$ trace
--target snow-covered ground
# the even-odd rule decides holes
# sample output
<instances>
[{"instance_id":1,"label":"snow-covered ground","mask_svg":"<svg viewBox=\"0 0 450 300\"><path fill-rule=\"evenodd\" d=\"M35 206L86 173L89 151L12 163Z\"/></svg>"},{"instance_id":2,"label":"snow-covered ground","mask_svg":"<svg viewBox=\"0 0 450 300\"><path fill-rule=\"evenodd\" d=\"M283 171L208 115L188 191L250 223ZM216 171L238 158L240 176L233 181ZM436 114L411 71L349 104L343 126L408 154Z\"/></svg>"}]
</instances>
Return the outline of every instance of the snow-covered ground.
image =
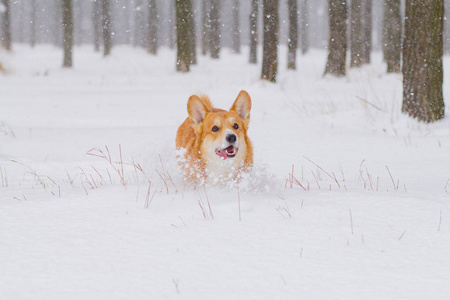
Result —
<instances>
[{"instance_id":1,"label":"snow-covered ground","mask_svg":"<svg viewBox=\"0 0 450 300\"><path fill-rule=\"evenodd\" d=\"M87 45L75 49L73 70L62 69L62 51L54 47L14 45L14 53L0 52L0 61L8 70L0 79L0 299L407 299L450 299L450 117L429 126L401 114L402 89L401 74L387 75L379 53L373 54L373 65L350 71L346 78L322 77L326 58L325 51L314 50L305 56L298 56L297 71L285 70L286 48L281 48L278 84L259 81L260 65L247 64L247 48L239 56L224 50L218 62L202 56L189 74L175 73L175 52L164 48L156 58L139 49L117 47L106 60ZM249 134L255 147L255 171L239 184L228 187L204 186L196 187L184 182L177 167L174 150L176 129L187 116L186 103L192 93L207 93L218 108L229 108L241 89L248 90L253 102ZM447 108L450 104L450 76L445 76L444 92ZM444 70L450 73L450 59L446 58Z\"/></svg>"}]
</instances>

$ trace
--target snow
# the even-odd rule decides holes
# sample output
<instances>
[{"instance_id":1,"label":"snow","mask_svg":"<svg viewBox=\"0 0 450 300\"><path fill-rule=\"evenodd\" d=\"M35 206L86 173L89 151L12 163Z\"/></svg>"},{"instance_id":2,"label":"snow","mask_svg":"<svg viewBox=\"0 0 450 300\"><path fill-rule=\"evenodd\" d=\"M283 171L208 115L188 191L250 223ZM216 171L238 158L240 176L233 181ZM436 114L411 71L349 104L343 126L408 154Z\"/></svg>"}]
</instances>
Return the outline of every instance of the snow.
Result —
<instances>
[{"instance_id":1,"label":"snow","mask_svg":"<svg viewBox=\"0 0 450 300\"><path fill-rule=\"evenodd\" d=\"M129 47L116 47L107 59L87 45L75 48L73 69L62 69L62 50L51 46L37 46L33 49L17 43L12 54L0 50L0 60L9 73L0 75L0 269L1 299L409 299L448 299L450 271L450 122L448 117L434 124L420 123L401 114L402 83L400 74L387 75L379 53L374 53L372 65L349 71L346 78L322 77L326 56L325 51L315 50L297 59L297 71L286 70L287 49L281 47L278 84L259 81L260 66L247 64L247 49L238 55L224 49L220 61L199 56L199 63L187 75L175 72L175 52L164 48L155 58L142 50ZM175 138L177 128L187 116L186 103L192 93L207 93L217 107L228 109L242 88L253 98L249 134L255 149L255 169L237 185L196 187L184 182L176 163ZM449 99L449 77L445 77L444 98ZM450 61L446 56L444 69L449 70Z\"/></svg>"}]
</instances>

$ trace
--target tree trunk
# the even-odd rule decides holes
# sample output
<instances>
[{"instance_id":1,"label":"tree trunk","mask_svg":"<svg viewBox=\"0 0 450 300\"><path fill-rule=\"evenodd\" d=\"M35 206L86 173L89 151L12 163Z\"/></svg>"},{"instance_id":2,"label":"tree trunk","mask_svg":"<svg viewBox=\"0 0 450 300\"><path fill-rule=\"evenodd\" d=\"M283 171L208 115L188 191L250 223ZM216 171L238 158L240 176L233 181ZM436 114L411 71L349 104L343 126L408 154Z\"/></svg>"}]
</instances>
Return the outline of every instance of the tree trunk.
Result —
<instances>
[{"instance_id":1,"label":"tree trunk","mask_svg":"<svg viewBox=\"0 0 450 300\"><path fill-rule=\"evenodd\" d=\"M102 0L102 6L103 28L103 36L104 52L104 56L106 56L110 55L112 46L112 33L111 28L112 30L111 22L110 1L111 0Z\"/></svg>"},{"instance_id":2,"label":"tree trunk","mask_svg":"<svg viewBox=\"0 0 450 300\"><path fill-rule=\"evenodd\" d=\"M9 0L3 0L4 11L3 16L3 21L2 26L3 34L2 43L4 46L8 51L12 50L11 30L10 21L10 9Z\"/></svg>"},{"instance_id":3,"label":"tree trunk","mask_svg":"<svg viewBox=\"0 0 450 300\"><path fill-rule=\"evenodd\" d=\"M346 63L347 41L347 5L346 0L329 0L329 32L328 53L328 57L326 65L325 74L331 74L335 76L345 76L346 72L346 68L345 67Z\"/></svg>"},{"instance_id":4,"label":"tree trunk","mask_svg":"<svg viewBox=\"0 0 450 300\"><path fill-rule=\"evenodd\" d=\"M100 51L100 29L101 31L100 24L100 18L101 14L100 11L101 7L100 6L100 1L102 0L93 0L93 10L92 14L93 22L93 26L94 44L94 48L96 52Z\"/></svg>"},{"instance_id":5,"label":"tree trunk","mask_svg":"<svg viewBox=\"0 0 450 300\"><path fill-rule=\"evenodd\" d=\"M27 20L26 22L25 11L25 3L26 2L22 1L20 3L20 15L19 13L20 19L19 28L17 38L18 42L23 43L25 42L24 32L25 28L25 24L29 21Z\"/></svg>"},{"instance_id":6,"label":"tree trunk","mask_svg":"<svg viewBox=\"0 0 450 300\"><path fill-rule=\"evenodd\" d=\"M257 54L258 34L258 25L257 27L258 12L259 8L258 7L258 0L252 0L252 8L250 16L250 55L249 62L253 64L257 64Z\"/></svg>"},{"instance_id":7,"label":"tree trunk","mask_svg":"<svg viewBox=\"0 0 450 300\"><path fill-rule=\"evenodd\" d=\"M168 8L170 15L167 21L169 27L168 30L168 40L170 49L174 49L176 45L176 37L175 39L176 31L176 12L175 1L169 1Z\"/></svg>"},{"instance_id":8,"label":"tree trunk","mask_svg":"<svg viewBox=\"0 0 450 300\"><path fill-rule=\"evenodd\" d=\"M396 73L400 72L401 48L401 41L402 27L401 12L400 8L401 2L400 0L384 0L384 7L383 32L382 39L384 60L386 61L387 65L387 73L396 72Z\"/></svg>"},{"instance_id":9,"label":"tree trunk","mask_svg":"<svg viewBox=\"0 0 450 300\"><path fill-rule=\"evenodd\" d=\"M202 55L206 55L208 53L210 41L209 40L209 22L210 18L209 17L209 1L207 0L202 0L202 38L201 42L202 51Z\"/></svg>"},{"instance_id":10,"label":"tree trunk","mask_svg":"<svg viewBox=\"0 0 450 300\"><path fill-rule=\"evenodd\" d=\"M362 55L361 60L363 64L370 64L370 59L372 48L372 0L364 0L363 10L362 25L363 25L362 34L363 39L362 46Z\"/></svg>"},{"instance_id":11,"label":"tree trunk","mask_svg":"<svg viewBox=\"0 0 450 300\"><path fill-rule=\"evenodd\" d=\"M402 111L413 117L425 122L433 122L444 117L443 84L443 31L444 9L444 0L410 0L406 2L405 19L405 33L403 47L403 65L402 69L403 77L403 98Z\"/></svg>"},{"instance_id":12,"label":"tree trunk","mask_svg":"<svg viewBox=\"0 0 450 300\"><path fill-rule=\"evenodd\" d=\"M296 69L296 56L298 40L298 13L297 0L288 0L289 27L288 51L288 69Z\"/></svg>"},{"instance_id":13,"label":"tree trunk","mask_svg":"<svg viewBox=\"0 0 450 300\"><path fill-rule=\"evenodd\" d=\"M278 45L279 27L278 12L279 0L263 0L264 25L263 40L263 57L262 72L261 79L270 81L275 83L276 81L278 61Z\"/></svg>"},{"instance_id":14,"label":"tree trunk","mask_svg":"<svg viewBox=\"0 0 450 300\"><path fill-rule=\"evenodd\" d=\"M350 43L351 41L350 50L350 67L360 67L362 63L361 57L362 55L362 0L351 0L351 34Z\"/></svg>"},{"instance_id":15,"label":"tree trunk","mask_svg":"<svg viewBox=\"0 0 450 300\"><path fill-rule=\"evenodd\" d=\"M72 0L63 0L63 5L62 9L63 15L62 21L63 31L63 46L64 52L63 67L72 67L72 59L73 37L73 15Z\"/></svg>"},{"instance_id":16,"label":"tree trunk","mask_svg":"<svg viewBox=\"0 0 450 300\"><path fill-rule=\"evenodd\" d=\"M196 49L196 40L195 21L194 14L191 0L187 1L187 2L189 14L188 15L189 40L190 50L189 49L190 64L197 64Z\"/></svg>"},{"instance_id":17,"label":"tree trunk","mask_svg":"<svg viewBox=\"0 0 450 300\"><path fill-rule=\"evenodd\" d=\"M149 22L148 39L147 37L148 43L148 52L154 55L158 54L157 53L158 47L158 16L156 4L156 0L150 0L149 3Z\"/></svg>"},{"instance_id":18,"label":"tree trunk","mask_svg":"<svg viewBox=\"0 0 450 300\"><path fill-rule=\"evenodd\" d=\"M221 32L220 29L221 25L220 16L220 0L211 0L210 13L211 22L210 23L211 29L210 33L211 51L211 58L219 58L220 54L221 44L221 40L220 36Z\"/></svg>"},{"instance_id":19,"label":"tree trunk","mask_svg":"<svg viewBox=\"0 0 450 300\"><path fill-rule=\"evenodd\" d=\"M240 4L239 0L234 0L233 3L232 13L233 17L233 22L232 49L234 53L240 53L240 48L241 44L240 37L240 29L239 16Z\"/></svg>"},{"instance_id":20,"label":"tree trunk","mask_svg":"<svg viewBox=\"0 0 450 300\"><path fill-rule=\"evenodd\" d=\"M445 16L444 21L444 51L446 54L450 54L450 1L444 1L444 12Z\"/></svg>"},{"instance_id":21,"label":"tree trunk","mask_svg":"<svg viewBox=\"0 0 450 300\"><path fill-rule=\"evenodd\" d=\"M307 0L302 0L301 5L300 13L301 15L300 30L301 42L301 50L303 55L306 54L309 49L309 29L308 31L309 23L309 1Z\"/></svg>"},{"instance_id":22,"label":"tree trunk","mask_svg":"<svg viewBox=\"0 0 450 300\"><path fill-rule=\"evenodd\" d=\"M191 60L190 53L191 49L190 40L190 30L191 30L189 22L191 12L189 11L190 5L190 0L176 0L176 15L177 37L177 71L184 72L188 72L189 70Z\"/></svg>"}]
</instances>

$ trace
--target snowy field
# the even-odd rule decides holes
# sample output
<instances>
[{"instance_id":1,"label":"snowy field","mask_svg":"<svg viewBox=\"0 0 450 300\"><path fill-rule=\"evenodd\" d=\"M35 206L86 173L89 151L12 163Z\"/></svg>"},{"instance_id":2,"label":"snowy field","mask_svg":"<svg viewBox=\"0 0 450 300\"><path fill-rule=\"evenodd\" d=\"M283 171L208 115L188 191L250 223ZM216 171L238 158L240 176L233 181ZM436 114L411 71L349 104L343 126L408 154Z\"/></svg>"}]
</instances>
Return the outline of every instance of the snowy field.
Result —
<instances>
[{"instance_id":1,"label":"snowy field","mask_svg":"<svg viewBox=\"0 0 450 300\"><path fill-rule=\"evenodd\" d=\"M387 75L379 53L373 54L373 65L350 71L346 78L322 77L327 52L315 50L297 60L297 71L286 71L286 48L281 48L278 84L259 81L260 65L247 64L248 49L238 56L225 49L219 61L201 57L188 75L175 72L175 52L164 48L156 58L139 49L117 47L106 60L87 45L75 49L73 70L62 69L62 51L54 47L14 45L14 53L0 52L0 60L8 70L0 79L0 299L396 299L450 299L450 110L444 120L427 126L401 114L402 79L400 74ZM192 93L207 93L217 107L228 109L241 89L248 90L253 102L249 134L255 149L254 172L242 182L225 187L192 185L184 182L175 160L175 137L177 128L187 116L186 103ZM450 76L446 76L444 86L445 106L450 107ZM450 72L450 59L445 57L445 73Z\"/></svg>"}]
</instances>

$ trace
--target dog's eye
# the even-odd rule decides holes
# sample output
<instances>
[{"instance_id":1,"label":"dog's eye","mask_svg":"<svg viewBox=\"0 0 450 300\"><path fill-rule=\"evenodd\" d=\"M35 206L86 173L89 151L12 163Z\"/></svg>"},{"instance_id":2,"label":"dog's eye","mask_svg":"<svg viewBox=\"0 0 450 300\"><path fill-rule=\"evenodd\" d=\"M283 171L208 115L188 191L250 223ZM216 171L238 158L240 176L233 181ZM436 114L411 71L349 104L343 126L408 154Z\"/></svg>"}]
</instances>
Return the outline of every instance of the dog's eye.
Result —
<instances>
[{"instance_id":1,"label":"dog's eye","mask_svg":"<svg viewBox=\"0 0 450 300\"><path fill-rule=\"evenodd\" d=\"M233 128L237 130L238 128L239 130L239 126L236 122L233 126Z\"/></svg>"},{"instance_id":2,"label":"dog's eye","mask_svg":"<svg viewBox=\"0 0 450 300\"><path fill-rule=\"evenodd\" d=\"M216 126L213 126L212 131L214 132L216 132L220 129Z\"/></svg>"}]
</instances>

